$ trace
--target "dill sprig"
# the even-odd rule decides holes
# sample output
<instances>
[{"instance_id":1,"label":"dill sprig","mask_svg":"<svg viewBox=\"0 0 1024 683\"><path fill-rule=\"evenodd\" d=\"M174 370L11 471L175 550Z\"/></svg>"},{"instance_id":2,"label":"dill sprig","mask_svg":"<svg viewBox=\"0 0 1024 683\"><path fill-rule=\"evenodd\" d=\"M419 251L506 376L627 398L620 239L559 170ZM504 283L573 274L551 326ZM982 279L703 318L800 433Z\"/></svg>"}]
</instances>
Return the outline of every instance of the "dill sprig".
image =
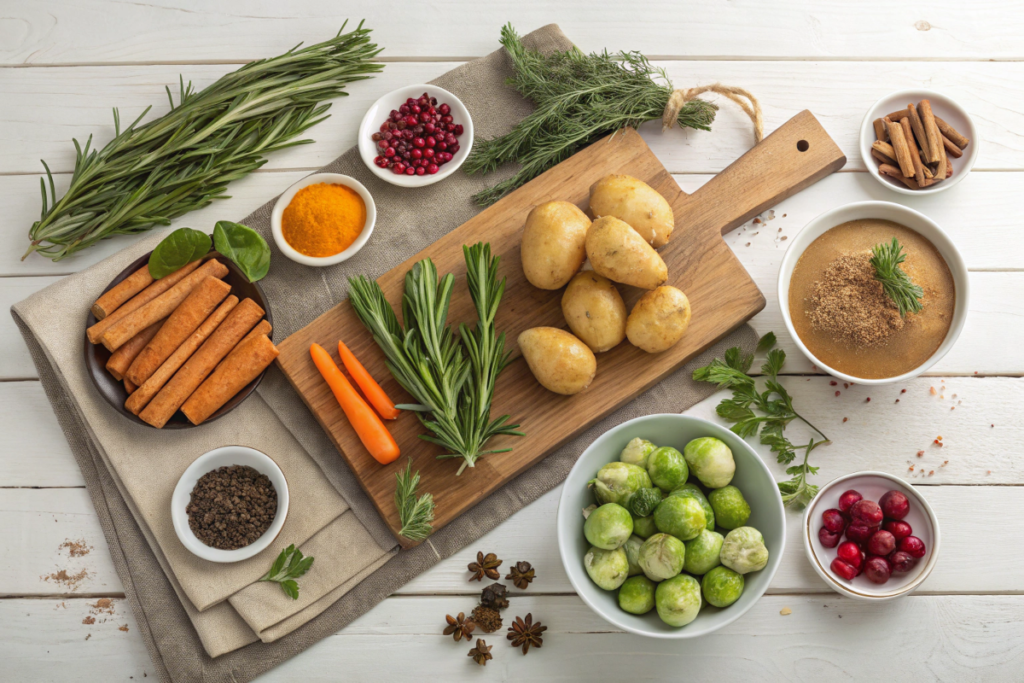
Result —
<instances>
[{"instance_id":1,"label":"dill sprig","mask_svg":"<svg viewBox=\"0 0 1024 683\"><path fill-rule=\"evenodd\" d=\"M884 291L895 304L899 310L901 316L905 317L907 313L919 313L922 309L923 288L914 284L908 275L899 266L906 260L906 254L895 236L889 243L881 243L873 247L870 262L875 271L875 279L881 283Z\"/></svg>"},{"instance_id":2,"label":"dill sprig","mask_svg":"<svg viewBox=\"0 0 1024 683\"><path fill-rule=\"evenodd\" d=\"M426 492L417 498L417 489L420 479L419 471L412 473L412 458L409 458L406 469L396 474L397 482L395 497L395 501L399 514L401 524L400 535L414 541L422 541L432 533L432 522L434 518L434 503L432 494Z\"/></svg>"},{"instance_id":3,"label":"dill sprig","mask_svg":"<svg viewBox=\"0 0 1024 683\"><path fill-rule=\"evenodd\" d=\"M510 55L514 73L506 82L536 104L536 109L505 135L488 140L478 139L464 167L468 173L488 173L509 162L520 164L516 175L474 195L479 204L489 205L598 139L626 127L636 127L647 121L660 120L673 90L664 70L653 66L640 52L621 52L614 56L606 52L587 55L576 48L546 56L525 47L510 23L501 29L501 43ZM718 106L700 99L687 102L677 115L680 127L709 130Z\"/></svg>"},{"instance_id":4,"label":"dill sprig","mask_svg":"<svg viewBox=\"0 0 1024 683\"><path fill-rule=\"evenodd\" d=\"M760 443L769 446L780 464L791 464L796 458L797 451L804 451L802 463L788 467L786 472L794 478L778 484L785 505L794 504L802 508L817 495L818 487L808 482L808 477L817 473L819 468L809 465L809 454L819 446L829 444L828 437L795 410L790 395L778 381L778 375L785 361L785 351L773 348L776 342L775 334L769 332L758 342L757 353L767 352L767 359L760 369L766 377L766 391L758 391L755 379L747 374L754 361L754 354L743 355L739 346L726 351L724 361L716 358L709 365L694 371L692 379L716 384L721 389L732 389L733 397L723 399L716 409L717 415L733 423L731 431L744 438L760 433ZM795 446L784 435L784 428L797 418L823 437L817 440L813 438L805 445Z\"/></svg>"}]
</instances>

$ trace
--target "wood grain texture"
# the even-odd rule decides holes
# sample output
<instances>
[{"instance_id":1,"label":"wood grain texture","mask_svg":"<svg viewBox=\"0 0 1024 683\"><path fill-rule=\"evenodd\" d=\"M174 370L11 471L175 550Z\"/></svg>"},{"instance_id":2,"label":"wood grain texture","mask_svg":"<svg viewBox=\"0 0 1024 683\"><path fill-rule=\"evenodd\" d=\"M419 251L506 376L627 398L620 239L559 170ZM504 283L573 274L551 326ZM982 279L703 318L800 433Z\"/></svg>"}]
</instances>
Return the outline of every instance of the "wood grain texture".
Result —
<instances>
[{"instance_id":1,"label":"wood grain texture","mask_svg":"<svg viewBox=\"0 0 1024 683\"><path fill-rule=\"evenodd\" d=\"M663 354L649 355L626 343L599 356L597 378L586 391L573 397L556 396L538 385L521 359L512 363L499 380L492 415L510 414L527 438L497 437L489 448L514 447L514 452L485 457L461 477L453 476L458 464L434 459L440 449L417 438L423 429L414 415L405 414L390 426L405 455L413 457L422 477L420 490L433 493L437 506L434 528L440 528L589 425L648 388L765 306L763 297L719 235L739 225L766 208L842 166L846 159L810 113L803 111L693 195L687 198L637 133L630 131L599 141L490 208L377 280L394 306L400 301L405 273L421 258L432 257L440 273L453 272L458 280L449 313L449 321L470 321L476 318L465 286L461 245L485 240L502 259L500 274L509 280L497 321L498 329L507 333L510 349L521 331L536 326L565 326L560 309L561 292L541 291L527 284L520 265L519 242L524 218L532 207L551 199L566 199L585 208L590 185L608 173L625 173L644 180L668 199L676 215L676 233L661 253L669 268L669 283L688 293L694 315L685 338ZM345 301L281 343L278 363L344 457L395 534L401 528L394 502L394 475L406 460L382 468L363 447L309 358L308 348L314 342L332 350L341 337L392 395L405 396L384 367L383 356ZM626 306L631 306L642 292L625 288Z\"/></svg>"}]
</instances>

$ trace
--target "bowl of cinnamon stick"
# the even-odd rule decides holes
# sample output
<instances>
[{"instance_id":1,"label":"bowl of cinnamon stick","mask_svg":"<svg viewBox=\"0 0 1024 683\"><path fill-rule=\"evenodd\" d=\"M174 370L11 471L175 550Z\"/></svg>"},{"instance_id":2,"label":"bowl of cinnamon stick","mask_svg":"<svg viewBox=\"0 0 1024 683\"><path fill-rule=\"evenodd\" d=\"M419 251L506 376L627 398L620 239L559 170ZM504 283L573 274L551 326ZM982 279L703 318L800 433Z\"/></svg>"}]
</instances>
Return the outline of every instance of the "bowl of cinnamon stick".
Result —
<instances>
[{"instance_id":1,"label":"bowl of cinnamon stick","mask_svg":"<svg viewBox=\"0 0 1024 683\"><path fill-rule=\"evenodd\" d=\"M950 98L933 91L915 89L894 92L878 100L868 111L862 124L860 136L861 152L870 173L881 183L890 189L903 194L933 194L949 189L958 183L969 173L977 157L979 145L975 126L966 111Z\"/></svg>"}]
</instances>

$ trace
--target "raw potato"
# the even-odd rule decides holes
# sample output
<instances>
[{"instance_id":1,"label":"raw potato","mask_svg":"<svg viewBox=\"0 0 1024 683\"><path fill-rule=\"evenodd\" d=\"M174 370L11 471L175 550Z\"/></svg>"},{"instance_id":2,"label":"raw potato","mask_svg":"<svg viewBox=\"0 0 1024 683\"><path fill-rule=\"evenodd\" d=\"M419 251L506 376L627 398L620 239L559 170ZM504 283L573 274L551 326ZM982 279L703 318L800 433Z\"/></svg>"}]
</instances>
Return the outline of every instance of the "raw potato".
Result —
<instances>
[{"instance_id":1,"label":"raw potato","mask_svg":"<svg viewBox=\"0 0 1024 683\"><path fill-rule=\"evenodd\" d=\"M625 222L635 229L647 242L656 248L663 246L668 243L674 227L674 215L668 202L663 196L648 185L636 178L626 175L608 175L597 182L590 188L590 209L595 217L613 216Z\"/></svg>"},{"instance_id":2,"label":"raw potato","mask_svg":"<svg viewBox=\"0 0 1024 683\"><path fill-rule=\"evenodd\" d=\"M585 240L591 222L584 212L572 203L563 201L551 201L535 207L527 217L521 245L521 256L524 274L530 283L541 289L554 290L563 287L582 266L585 259Z\"/></svg>"},{"instance_id":3,"label":"raw potato","mask_svg":"<svg viewBox=\"0 0 1024 683\"><path fill-rule=\"evenodd\" d=\"M684 293L675 287L662 286L644 294L634 307L627 320L626 333L630 342L639 348L649 353L657 353L668 349L678 342L687 330L691 315L690 303Z\"/></svg>"},{"instance_id":4,"label":"raw potato","mask_svg":"<svg viewBox=\"0 0 1024 683\"><path fill-rule=\"evenodd\" d=\"M651 290L667 281L667 266L657 252L628 224L612 216L597 218L591 225L586 237L586 254L595 272L613 281Z\"/></svg>"},{"instance_id":5,"label":"raw potato","mask_svg":"<svg viewBox=\"0 0 1024 683\"><path fill-rule=\"evenodd\" d=\"M592 351L583 343L573 335L561 329L550 327L538 327L526 330L519 335L518 343L531 371L540 384L552 392L567 395L575 394L587 388L594 379L596 372L596 359Z\"/></svg>"},{"instance_id":6,"label":"raw potato","mask_svg":"<svg viewBox=\"0 0 1024 683\"><path fill-rule=\"evenodd\" d=\"M622 342L626 334L626 309L623 299L613 283L606 278L591 271L585 271L575 275L564 292L561 303L563 314L573 333L595 353L607 351Z\"/></svg>"}]
</instances>

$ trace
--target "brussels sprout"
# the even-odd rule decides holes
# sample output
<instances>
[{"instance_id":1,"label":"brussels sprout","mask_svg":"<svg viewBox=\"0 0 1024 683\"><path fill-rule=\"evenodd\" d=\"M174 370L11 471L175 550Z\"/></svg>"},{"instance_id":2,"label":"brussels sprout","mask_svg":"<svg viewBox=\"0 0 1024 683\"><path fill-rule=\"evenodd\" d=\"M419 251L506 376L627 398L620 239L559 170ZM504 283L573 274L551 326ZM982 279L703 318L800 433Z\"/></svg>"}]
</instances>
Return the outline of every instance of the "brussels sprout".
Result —
<instances>
[{"instance_id":1,"label":"brussels sprout","mask_svg":"<svg viewBox=\"0 0 1024 683\"><path fill-rule=\"evenodd\" d=\"M645 439L637 437L631 440L623 450L620 455L620 461L626 463L636 465L646 470L649 456L657 447L653 443Z\"/></svg>"},{"instance_id":2,"label":"brussels sprout","mask_svg":"<svg viewBox=\"0 0 1024 683\"><path fill-rule=\"evenodd\" d=\"M706 528L709 530L714 530L716 521L713 509L707 498L697 484L689 483L684 483L669 494L670 496L691 497L696 499L701 505L704 511L706 520Z\"/></svg>"},{"instance_id":3,"label":"brussels sprout","mask_svg":"<svg viewBox=\"0 0 1024 683\"><path fill-rule=\"evenodd\" d=\"M644 542L640 548L639 557L639 564L644 574L653 581L660 581L674 577L682 571L685 558L685 548L684 543L672 536L664 533L660 533L652 536Z\"/></svg>"},{"instance_id":4,"label":"brussels sprout","mask_svg":"<svg viewBox=\"0 0 1024 683\"><path fill-rule=\"evenodd\" d=\"M670 447L660 447L653 451L648 458L647 470L653 483L665 492L669 492L686 481L689 475L689 469L685 458L677 449Z\"/></svg>"},{"instance_id":5,"label":"brussels sprout","mask_svg":"<svg viewBox=\"0 0 1024 683\"><path fill-rule=\"evenodd\" d=\"M613 503L608 503L599 507L588 516L584 524L584 533L589 543L599 548L609 550L617 548L623 545L633 532L633 521L627 510L621 506Z\"/></svg>"},{"instance_id":6,"label":"brussels sprout","mask_svg":"<svg viewBox=\"0 0 1024 683\"><path fill-rule=\"evenodd\" d=\"M684 456L688 465L701 483L710 488L720 488L730 484L736 469L732 453L728 446L719 439L712 437L702 437L691 441L684 447Z\"/></svg>"},{"instance_id":7,"label":"brussels sprout","mask_svg":"<svg viewBox=\"0 0 1024 683\"><path fill-rule=\"evenodd\" d=\"M745 581L743 575L723 566L719 566L711 570L703 577L702 584L703 594L708 603L716 607L724 608L730 606L738 600L744 589Z\"/></svg>"},{"instance_id":8,"label":"brussels sprout","mask_svg":"<svg viewBox=\"0 0 1024 683\"><path fill-rule=\"evenodd\" d=\"M642 573L642 569L639 564L639 551L645 540L637 536L633 535L626 542L622 547L626 552L628 564L628 575L631 577Z\"/></svg>"},{"instance_id":9,"label":"brussels sprout","mask_svg":"<svg viewBox=\"0 0 1024 683\"><path fill-rule=\"evenodd\" d=\"M689 573L695 575L703 575L713 568L721 564L720 559L720 554L724 539L722 535L714 531L704 529L697 537L685 543L686 551L684 569Z\"/></svg>"},{"instance_id":10,"label":"brussels sprout","mask_svg":"<svg viewBox=\"0 0 1024 683\"><path fill-rule=\"evenodd\" d=\"M751 510L741 491L737 487L731 485L711 491L708 498L715 515L718 525L729 530L743 526L750 517Z\"/></svg>"},{"instance_id":11,"label":"brussels sprout","mask_svg":"<svg viewBox=\"0 0 1024 683\"><path fill-rule=\"evenodd\" d=\"M657 532L657 528L652 515L644 517L633 517L634 527L634 535L644 539L648 538Z\"/></svg>"},{"instance_id":12,"label":"brussels sprout","mask_svg":"<svg viewBox=\"0 0 1024 683\"><path fill-rule=\"evenodd\" d=\"M696 618L702 603L700 585L696 579L686 574L682 574L658 584L655 594L655 598L658 615L668 625L678 627L683 626L691 622Z\"/></svg>"},{"instance_id":13,"label":"brussels sprout","mask_svg":"<svg viewBox=\"0 0 1024 683\"><path fill-rule=\"evenodd\" d=\"M628 577L628 561L625 550L621 547L613 550L608 550L591 547L584 557L585 568L592 581L603 590L614 590L622 585Z\"/></svg>"},{"instance_id":14,"label":"brussels sprout","mask_svg":"<svg viewBox=\"0 0 1024 683\"><path fill-rule=\"evenodd\" d=\"M706 525L706 519L704 511L697 499L692 497L668 496L656 509L654 515L655 523L659 531L670 534L682 541L694 539Z\"/></svg>"},{"instance_id":15,"label":"brussels sprout","mask_svg":"<svg viewBox=\"0 0 1024 683\"><path fill-rule=\"evenodd\" d=\"M629 509L632 514L637 517L644 517L652 514L659 503L661 502L663 495L660 489L651 487L653 488L643 488L636 492L631 498L629 502Z\"/></svg>"},{"instance_id":16,"label":"brussels sprout","mask_svg":"<svg viewBox=\"0 0 1024 683\"><path fill-rule=\"evenodd\" d=\"M655 583L645 576L633 576L625 581L620 588L618 594L618 601L620 608L627 612L638 615L645 614L655 607Z\"/></svg>"},{"instance_id":17,"label":"brussels sprout","mask_svg":"<svg viewBox=\"0 0 1024 683\"><path fill-rule=\"evenodd\" d=\"M741 574L758 571L765 567L769 558L769 552L764 543L762 534L756 528L744 526L733 530L726 535L720 555L721 563L727 567Z\"/></svg>"},{"instance_id":18,"label":"brussels sprout","mask_svg":"<svg viewBox=\"0 0 1024 683\"><path fill-rule=\"evenodd\" d=\"M599 504L614 503L624 506L628 504L630 497L638 490L642 488L650 488L652 485L650 477L644 469L637 466L621 462L611 462L600 469L595 478L588 483L594 490L595 496Z\"/></svg>"}]
</instances>

